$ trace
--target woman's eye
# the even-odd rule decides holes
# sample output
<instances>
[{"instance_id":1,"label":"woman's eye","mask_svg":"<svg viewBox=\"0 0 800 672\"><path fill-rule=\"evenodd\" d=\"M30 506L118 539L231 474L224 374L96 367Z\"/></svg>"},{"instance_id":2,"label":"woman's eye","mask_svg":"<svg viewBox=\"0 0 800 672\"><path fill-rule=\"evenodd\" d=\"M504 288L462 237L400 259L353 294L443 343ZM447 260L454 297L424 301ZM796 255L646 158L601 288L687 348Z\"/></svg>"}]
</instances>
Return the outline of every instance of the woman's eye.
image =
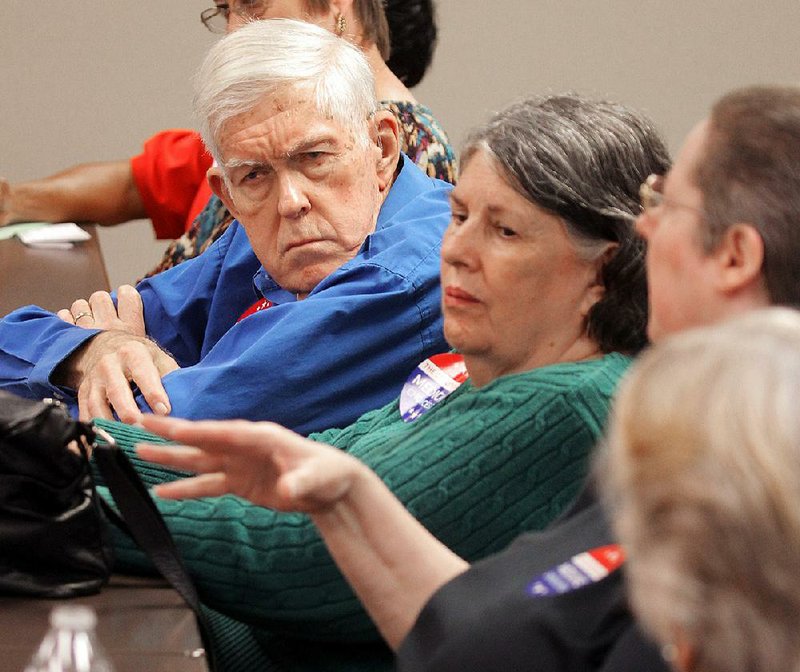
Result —
<instances>
[{"instance_id":1,"label":"woman's eye","mask_svg":"<svg viewBox=\"0 0 800 672\"><path fill-rule=\"evenodd\" d=\"M462 223L466 221L467 217L467 213L452 211L451 216L451 222L457 225Z\"/></svg>"},{"instance_id":2,"label":"woman's eye","mask_svg":"<svg viewBox=\"0 0 800 672\"><path fill-rule=\"evenodd\" d=\"M516 237L516 231L507 227L501 225L497 225L496 228L500 236L506 238Z\"/></svg>"}]
</instances>

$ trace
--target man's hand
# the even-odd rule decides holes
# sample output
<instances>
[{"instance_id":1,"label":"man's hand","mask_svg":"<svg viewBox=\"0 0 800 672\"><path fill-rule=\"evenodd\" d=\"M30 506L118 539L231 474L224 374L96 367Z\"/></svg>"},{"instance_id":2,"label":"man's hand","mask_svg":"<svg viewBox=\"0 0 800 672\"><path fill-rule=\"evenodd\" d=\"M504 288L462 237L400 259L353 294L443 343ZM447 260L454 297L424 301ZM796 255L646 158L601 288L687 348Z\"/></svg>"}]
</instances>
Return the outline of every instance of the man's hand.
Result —
<instances>
[{"instance_id":1,"label":"man's hand","mask_svg":"<svg viewBox=\"0 0 800 672\"><path fill-rule=\"evenodd\" d=\"M135 401L132 385L136 385L153 412L162 415L167 415L170 411L169 399L161 380L162 376L179 368L174 359L146 337L132 335L124 331L104 331L88 341L63 363L54 376L55 382L78 390L79 418L85 422L94 417L111 419L113 410L122 422L133 423L140 421L143 416Z\"/></svg>"},{"instance_id":2,"label":"man's hand","mask_svg":"<svg viewBox=\"0 0 800 672\"><path fill-rule=\"evenodd\" d=\"M93 293L87 301L83 299L76 300L69 309L62 309L57 312L57 316L65 322L87 329L100 329L121 331L137 337L146 337L146 332L143 314L143 306L141 298L137 290L129 285L121 285L117 291L117 305L115 306L109 293L101 291Z\"/></svg>"}]
</instances>

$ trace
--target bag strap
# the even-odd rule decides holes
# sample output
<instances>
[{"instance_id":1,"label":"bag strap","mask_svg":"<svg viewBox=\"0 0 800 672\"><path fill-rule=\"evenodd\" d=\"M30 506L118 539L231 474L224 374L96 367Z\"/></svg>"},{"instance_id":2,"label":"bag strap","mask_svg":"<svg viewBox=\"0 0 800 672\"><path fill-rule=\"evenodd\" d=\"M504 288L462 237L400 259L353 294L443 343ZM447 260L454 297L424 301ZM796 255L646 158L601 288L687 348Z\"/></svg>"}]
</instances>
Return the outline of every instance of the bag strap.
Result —
<instances>
[{"instance_id":1,"label":"bag strap","mask_svg":"<svg viewBox=\"0 0 800 672\"><path fill-rule=\"evenodd\" d=\"M158 509L125 453L119 449L113 437L102 429L95 427L94 431L105 443L94 443L94 460L107 485L131 536L146 553L160 573L181 596L196 615L210 670L216 669L213 650L210 639L210 625L202 607L198 594L180 555L176 545Z\"/></svg>"}]
</instances>

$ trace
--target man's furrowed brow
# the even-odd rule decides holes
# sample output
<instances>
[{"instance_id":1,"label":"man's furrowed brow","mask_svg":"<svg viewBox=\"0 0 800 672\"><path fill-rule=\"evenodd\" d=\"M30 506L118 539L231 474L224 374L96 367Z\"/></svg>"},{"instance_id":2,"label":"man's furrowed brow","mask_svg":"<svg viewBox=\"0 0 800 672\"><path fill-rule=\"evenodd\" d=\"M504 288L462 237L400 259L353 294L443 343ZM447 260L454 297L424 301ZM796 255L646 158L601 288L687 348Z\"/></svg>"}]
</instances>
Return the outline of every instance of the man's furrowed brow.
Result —
<instances>
[{"instance_id":1,"label":"man's furrowed brow","mask_svg":"<svg viewBox=\"0 0 800 672\"><path fill-rule=\"evenodd\" d=\"M289 148L284 155L288 158L310 150L326 150L335 149L339 146L337 138L326 133L302 139Z\"/></svg>"},{"instance_id":2,"label":"man's furrowed brow","mask_svg":"<svg viewBox=\"0 0 800 672\"><path fill-rule=\"evenodd\" d=\"M223 163L224 170L232 170L242 168L261 168L268 167L269 164L259 160L239 159L231 159Z\"/></svg>"}]
</instances>

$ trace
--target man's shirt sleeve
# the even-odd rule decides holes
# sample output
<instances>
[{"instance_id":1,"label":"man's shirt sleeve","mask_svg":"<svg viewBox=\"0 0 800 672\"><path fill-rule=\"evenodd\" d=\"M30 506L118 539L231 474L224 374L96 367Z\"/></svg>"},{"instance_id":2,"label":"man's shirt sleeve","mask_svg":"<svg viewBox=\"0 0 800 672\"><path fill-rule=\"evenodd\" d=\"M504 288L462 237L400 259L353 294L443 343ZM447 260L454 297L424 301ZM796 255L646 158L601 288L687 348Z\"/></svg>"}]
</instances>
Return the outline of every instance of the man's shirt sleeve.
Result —
<instances>
[{"instance_id":1,"label":"man's shirt sleeve","mask_svg":"<svg viewBox=\"0 0 800 672\"><path fill-rule=\"evenodd\" d=\"M227 331L198 364L168 374L163 379L175 416L189 418L225 418L270 419L304 433L349 424L365 411L383 405L399 393L400 383L419 361L444 348L440 313L435 309L439 300L438 277L432 272L428 280L418 285L380 266L361 264L339 275L335 283L301 301L274 306L244 318Z\"/></svg>"}]
</instances>

